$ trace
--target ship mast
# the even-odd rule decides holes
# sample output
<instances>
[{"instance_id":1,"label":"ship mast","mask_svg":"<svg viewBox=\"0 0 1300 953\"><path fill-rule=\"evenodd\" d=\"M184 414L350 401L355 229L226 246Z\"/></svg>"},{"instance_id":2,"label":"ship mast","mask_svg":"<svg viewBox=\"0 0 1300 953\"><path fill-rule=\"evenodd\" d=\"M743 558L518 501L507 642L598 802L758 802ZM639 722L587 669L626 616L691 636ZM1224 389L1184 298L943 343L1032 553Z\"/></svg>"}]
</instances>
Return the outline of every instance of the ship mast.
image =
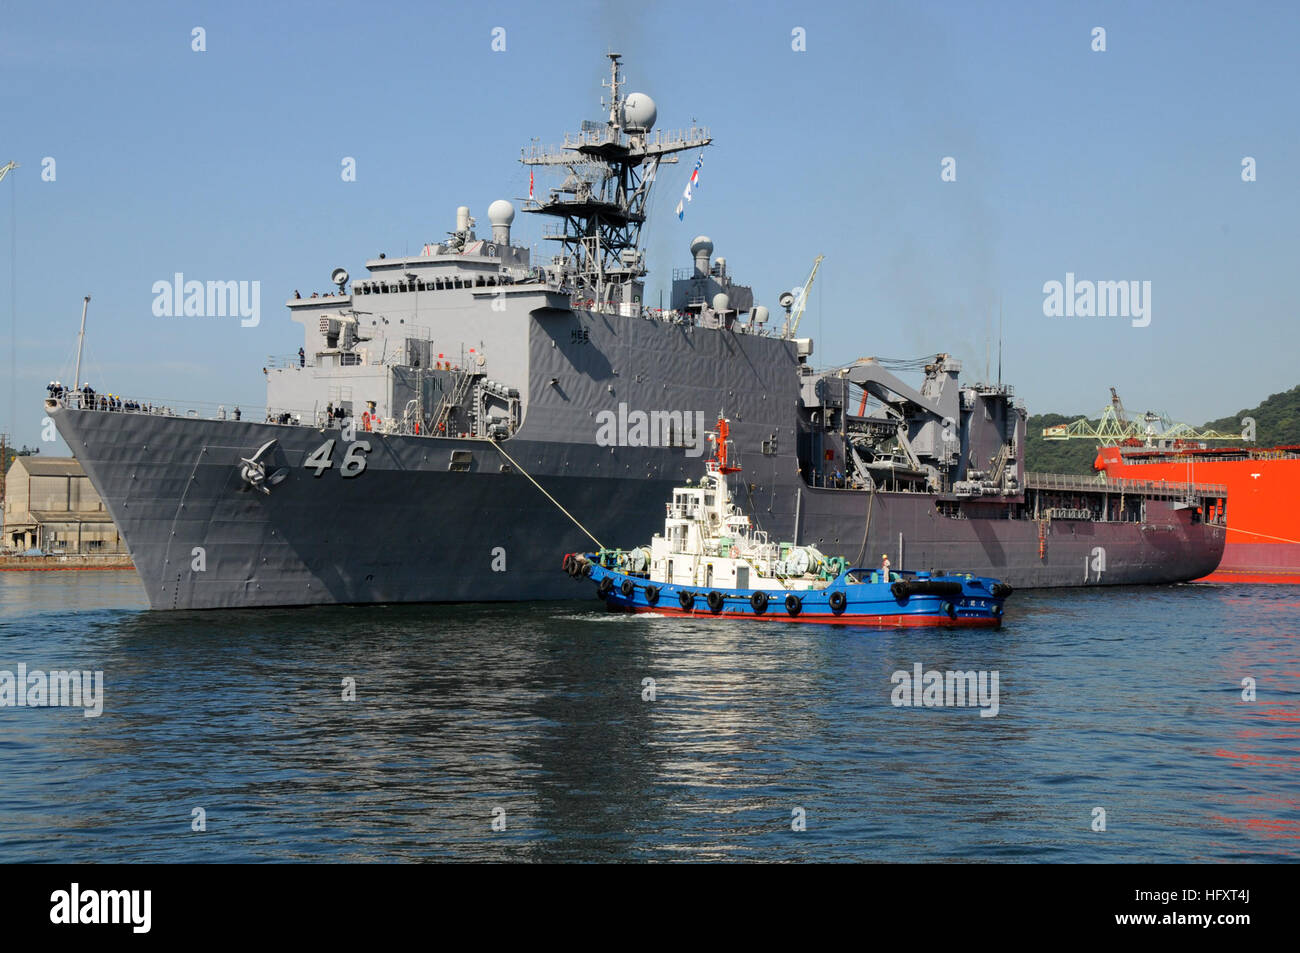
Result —
<instances>
[{"instance_id":1,"label":"ship mast","mask_svg":"<svg viewBox=\"0 0 1300 953\"><path fill-rule=\"evenodd\" d=\"M654 101L642 93L625 94L619 53L609 53L610 78L601 85L610 90L608 119L603 122L584 121L579 135L566 135L562 147L530 147L520 157L525 166L552 166L565 175L562 181L545 195L524 202L524 211L555 217L558 223L545 227L543 237L561 245L552 262L551 272L578 300L605 311L639 307L646 270L639 237L646 218L647 202L660 164L677 163L676 153L707 147L712 141L707 129L693 125L689 130L651 133L657 114Z\"/></svg>"}]
</instances>

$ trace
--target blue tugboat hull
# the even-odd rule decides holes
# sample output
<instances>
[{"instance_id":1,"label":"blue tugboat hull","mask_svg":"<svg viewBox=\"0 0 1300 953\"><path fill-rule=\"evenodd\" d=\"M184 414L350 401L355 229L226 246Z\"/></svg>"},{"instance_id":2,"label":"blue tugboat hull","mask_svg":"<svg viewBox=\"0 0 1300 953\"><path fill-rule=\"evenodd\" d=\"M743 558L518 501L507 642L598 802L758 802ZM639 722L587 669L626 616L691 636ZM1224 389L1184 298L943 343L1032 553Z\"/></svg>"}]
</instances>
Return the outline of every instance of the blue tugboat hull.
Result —
<instances>
[{"instance_id":1,"label":"blue tugboat hull","mask_svg":"<svg viewBox=\"0 0 1300 953\"><path fill-rule=\"evenodd\" d=\"M760 590L657 584L642 574L629 573L601 565L598 553L566 556L564 566L576 578L585 578L595 584L597 594L610 609L664 615L853 625L888 628L930 626L1000 628L1005 600L1012 590L995 579L964 574L941 575L894 573L889 581L882 581L880 573L859 569L845 571L821 589L793 590ZM850 572L876 580L865 582L847 582Z\"/></svg>"}]
</instances>

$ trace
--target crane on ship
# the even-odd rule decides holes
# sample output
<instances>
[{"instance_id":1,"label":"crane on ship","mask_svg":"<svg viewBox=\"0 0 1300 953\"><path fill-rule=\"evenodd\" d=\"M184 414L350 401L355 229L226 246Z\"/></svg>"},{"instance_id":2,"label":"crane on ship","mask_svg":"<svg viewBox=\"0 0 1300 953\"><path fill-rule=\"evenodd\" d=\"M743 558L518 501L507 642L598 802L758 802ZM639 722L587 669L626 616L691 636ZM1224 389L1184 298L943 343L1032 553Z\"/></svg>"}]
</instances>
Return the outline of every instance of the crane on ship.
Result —
<instances>
[{"instance_id":1,"label":"crane on ship","mask_svg":"<svg viewBox=\"0 0 1300 953\"><path fill-rule=\"evenodd\" d=\"M1042 430L1043 439L1051 440L1088 439L1102 446L1151 446L1157 442L1229 441L1246 439L1243 434L1218 432L1213 430L1199 430L1187 424L1174 422L1166 414L1147 411L1139 420L1131 420L1114 386L1110 387L1111 402L1102 412L1096 425L1086 418L1081 418L1069 423L1050 426Z\"/></svg>"},{"instance_id":2,"label":"crane on ship","mask_svg":"<svg viewBox=\"0 0 1300 953\"><path fill-rule=\"evenodd\" d=\"M787 312L786 329L782 335L786 339L793 339L797 333L800 321L804 313L811 289L817 273L824 256L819 254L816 258L809 277L802 287L793 291L787 291L780 296L779 303Z\"/></svg>"},{"instance_id":3,"label":"crane on ship","mask_svg":"<svg viewBox=\"0 0 1300 953\"><path fill-rule=\"evenodd\" d=\"M15 161L10 161L5 165L0 167L0 182L2 182L7 174L11 171L19 167L19 164Z\"/></svg>"}]
</instances>

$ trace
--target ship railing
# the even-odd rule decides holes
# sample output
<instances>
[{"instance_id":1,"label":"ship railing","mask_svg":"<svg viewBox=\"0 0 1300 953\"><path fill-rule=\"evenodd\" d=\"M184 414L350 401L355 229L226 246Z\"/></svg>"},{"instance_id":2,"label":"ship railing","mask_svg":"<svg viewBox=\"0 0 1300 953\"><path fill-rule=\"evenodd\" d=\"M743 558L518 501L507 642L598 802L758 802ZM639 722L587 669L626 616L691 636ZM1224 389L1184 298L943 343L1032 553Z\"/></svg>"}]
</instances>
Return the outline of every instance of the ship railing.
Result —
<instances>
[{"instance_id":1,"label":"ship railing","mask_svg":"<svg viewBox=\"0 0 1300 953\"><path fill-rule=\"evenodd\" d=\"M135 399L112 393L95 392L88 400L81 392L64 392L59 398L65 407L72 409L86 409L104 412L225 421L240 421L321 429L341 429L348 418L330 417L328 406L309 409L230 403L169 399ZM390 435L429 436L467 438L479 436L468 432L435 433L416 419L382 418L366 427L361 411L354 410L351 416L357 433L369 432ZM509 437L518 429L517 424L511 420Z\"/></svg>"},{"instance_id":2,"label":"ship railing","mask_svg":"<svg viewBox=\"0 0 1300 953\"><path fill-rule=\"evenodd\" d=\"M112 392L96 392L88 396L80 392L65 392L59 398L64 406L71 409L80 409L106 412L209 419L233 419L234 412L238 409L243 420L257 419L263 414L264 407L247 403L194 401L185 399L151 398L136 398Z\"/></svg>"},{"instance_id":3,"label":"ship railing","mask_svg":"<svg viewBox=\"0 0 1300 953\"><path fill-rule=\"evenodd\" d=\"M264 367L268 369L285 369L316 366L314 360L306 356L302 357L296 354L289 355L268 355Z\"/></svg>"},{"instance_id":4,"label":"ship railing","mask_svg":"<svg viewBox=\"0 0 1300 953\"><path fill-rule=\"evenodd\" d=\"M1220 484L1184 483L1120 479L1103 476L1091 477L1075 474L1027 473L1025 481L1027 489L1078 490L1137 494L1168 497L1227 497L1227 486Z\"/></svg>"}]
</instances>

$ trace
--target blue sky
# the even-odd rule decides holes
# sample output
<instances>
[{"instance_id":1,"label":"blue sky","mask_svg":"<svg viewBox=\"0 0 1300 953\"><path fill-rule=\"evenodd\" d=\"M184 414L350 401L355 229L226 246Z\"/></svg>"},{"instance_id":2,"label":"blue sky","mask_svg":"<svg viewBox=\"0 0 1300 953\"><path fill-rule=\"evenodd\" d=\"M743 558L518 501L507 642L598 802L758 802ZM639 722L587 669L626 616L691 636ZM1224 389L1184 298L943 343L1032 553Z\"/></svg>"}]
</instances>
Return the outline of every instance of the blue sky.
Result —
<instances>
[{"instance_id":1,"label":"blue sky","mask_svg":"<svg viewBox=\"0 0 1300 953\"><path fill-rule=\"evenodd\" d=\"M535 137L549 144L599 112L606 49L622 51L629 85L656 98L661 128L707 123L715 136L684 224L671 215L691 162L662 173L647 237L652 302L702 231L767 306L826 255L803 327L816 338L817 364L952 351L975 380L995 356L999 300L1004 317L1003 375L1034 412L1095 412L1115 384L1131 410L1157 409L1194 422L1233 412L1298 383L1296 301L1300 5L1277 3L774 3L360 4L232 3L0 3L0 158L22 166L0 185L0 426L21 442L38 442L44 383L71 377L82 295L91 294L85 374L97 388L157 400L264 404L265 357L297 351L302 336L281 304L294 290L325 290L335 265L362 276L367 256L415 251L453 227L454 207L467 203L485 226L488 202L528 192L518 151ZM244 329L235 318L155 318L151 285L180 271L190 278L262 282L262 324ZM1046 318L1043 285L1070 272L1082 279L1151 281L1151 325L1137 329L1125 318ZM514 237L534 241L541 223L520 215ZM342 157L357 159L357 182L341 181ZM957 181L940 181L942 157L956 158ZM1255 157L1258 181L1242 182L1242 157ZM191 51L192 28L205 29L207 52ZM506 28L506 52L490 49L495 26ZM1106 28L1106 52L1090 49L1096 26ZM793 28L806 31L806 51L791 50ZM55 159L55 181L41 181L43 158Z\"/></svg>"}]
</instances>

